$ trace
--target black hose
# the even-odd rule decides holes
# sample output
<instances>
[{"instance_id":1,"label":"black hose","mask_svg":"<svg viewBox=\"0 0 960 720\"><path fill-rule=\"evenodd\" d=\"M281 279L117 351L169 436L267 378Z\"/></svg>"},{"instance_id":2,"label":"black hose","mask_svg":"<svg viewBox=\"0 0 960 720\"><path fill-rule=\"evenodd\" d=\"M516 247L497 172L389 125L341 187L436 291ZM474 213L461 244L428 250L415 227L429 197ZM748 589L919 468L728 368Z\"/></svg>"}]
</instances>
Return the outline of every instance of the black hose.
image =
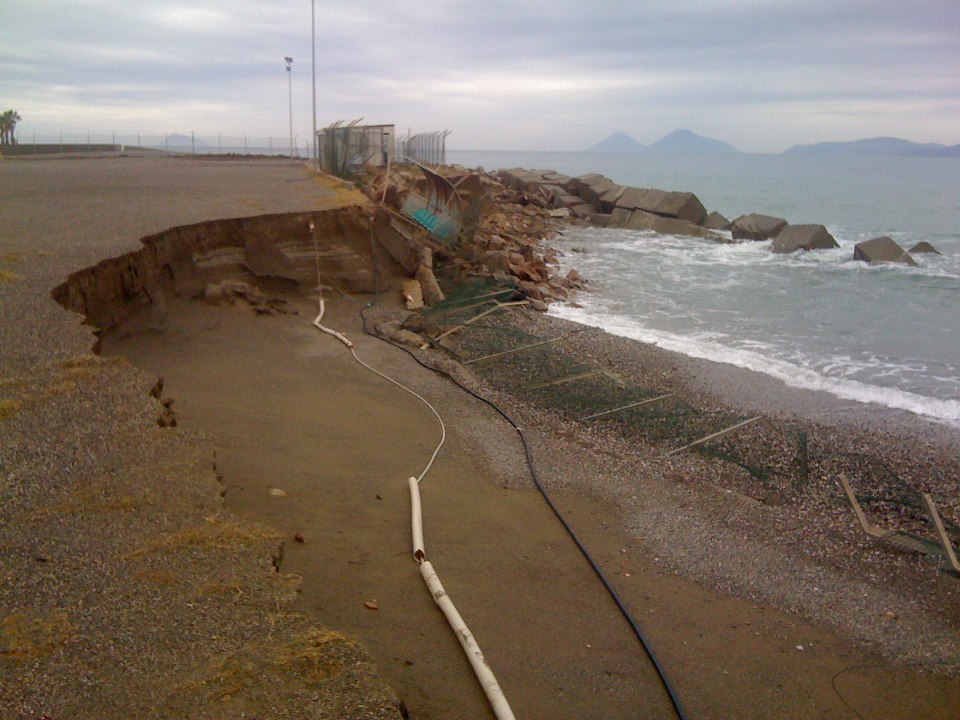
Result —
<instances>
[{"instance_id":1,"label":"black hose","mask_svg":"<svg viewBox=\"0 0 960 720\"><path fill-rule=\"evenodd\" d=\"M390 344L405 352L424 368L443 375L450 379L471 396L489 406L507 421L518 433L523 445L527 464L536 487L552 511L589 564L631 628L657 672L659 678L669 697L677 717L681 720L687 720L679 699L665 672L638 624L613 586L600 567L552 500L540 479L530 446L523 431L508 413L495 403L466 386L450 374L431 366L422 360L411 350L369 331L364 311L374 304L369 303L360 309L359 313L365 333Z\"/></svg>"}]
</instances>

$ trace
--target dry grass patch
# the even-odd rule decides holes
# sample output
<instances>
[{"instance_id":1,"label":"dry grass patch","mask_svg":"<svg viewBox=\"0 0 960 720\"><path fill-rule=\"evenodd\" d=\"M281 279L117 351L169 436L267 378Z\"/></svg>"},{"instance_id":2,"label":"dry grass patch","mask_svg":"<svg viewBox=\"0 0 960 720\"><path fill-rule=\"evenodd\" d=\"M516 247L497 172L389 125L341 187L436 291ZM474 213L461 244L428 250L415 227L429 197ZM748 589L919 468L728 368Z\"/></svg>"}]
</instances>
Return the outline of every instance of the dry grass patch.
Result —
<instances>
[{"instance_id":1,"label":"dry grass patch","mask_svg":"<svg viewBox=\"0 0 960 720\"><path fill-rule=\"evenodd\" d=\"M45 397L58 397L66 395L70 395L76 392L78 387L75 381L67 379L62 379L52 382L43 388L42 395Z\"/></svg>"},{"instance_id":2,"label":"dry grass patch","mask_svg":"<svg viewBox=\"0 0 960 720\"><path fill-rule=\"evenodd\" d=\"M154 584L163 586L170 585L181 585L184 581L184 577L176 573L165 571L146 571L137 573L133 576L136 580L140 580Z\"/></svg>"},{"instance_id":3,"label":"dry grass patch","mask_svg":"<svg viewBox=\"0 0 960 720\"><path fill-rule=\"evenodd\" d=\"M8 270L0 270L0 283L7 282L13 282L21 279L21 276Z\"/></svg>"},{"instance_id":4,"label":"dry grass patch","mask_svg":"<svg viewBox=\"0 0 960 720\"><path fill-rule=\"evenodd\" d=\"M18 399L0 399L0 421L10 418L17 414L22 409L24 402Z\"/></svg>"},{"instance_id":5,"label":"dry grass patch","mask_svg":"<svg viewBox=\"0 0 960 720\"><path fill-rule=\"evenodd\" d=\"M215 518L210 518L205 525L188 527L174 533L165 534L154 537L139 548L124 556L127 559L139 557L150 553L161 552L174 552L193 547L205 547L221 549L228 549L252 545L261 541L282 539L283 534L260 525L230 521L224 522Z\"/></svg>"},{"instance_id":6,"label":"dry grass patch","mask_svg":"<svg viewBox=\"0 0 960 720\"><path fill-rule=\"evenodd\" d=\"M265 685L275 686L288 683L295 678L308 687L322 682L341 673L347 665L354 662L358 652L363 652L358 642L341 633L312 627L291 636L288 641L278 645L258 644L243 649L219 661L211 674L201 681L189 683L184 689L205 691L207 703L227 703L237 700L247 689Z\"/></svg>"},{"instance_id":7,"label":"dry grass patch","mask_svg":"<svg viewBox=\"0 0 960 720\"><path fill-rule=\"evenodd\" d=\"M294 636L293 640L276 649L273 661L282 671L296 671L306 682L320 682L340 673L344 665L344 653L352 654L360 648L357 641L339 632L316 628L311 628L300 635Z\"/></svg>"},{"instance_id":8,"label":"dry grass patch","mask_svg":"<svg viewBox=\"0 0 960 720\"><path fill-rule=\"evenodd\" d=\"M32 516L33 520L40 520L50 515L63 514L81 514L107 512L120 512L129 511L154 504L154 498L145 495L141 496L126 494L111 494L109 488L103 483L94 483L77 489L67 495L59 502L38 509Z\"/></svg>"},{"instance_id":9,"label":"dry grass patch","mask_svg":"<svg viewBox=\"0 0 960 720\"><path fill-rule=\"evenodd\" d=\"M18 661L25 661L50 655L61 645L67 642L76 634L66 614L61 611L54 611L44 616L29 616L25 614L12 614L0 620L0 657L8 657Z\"/></svg>"},{"instance_id":10,"label":"dry grass patch","mask_svg":"<svg viewBox=\"0 0 960 720\"><path fill-rule=\"evenodd\" d=\"M0 254L0 262L10 264L22 262L24 260L24 256L20 253L7 253L3 254Z\"/></svg>"}]
</instances>

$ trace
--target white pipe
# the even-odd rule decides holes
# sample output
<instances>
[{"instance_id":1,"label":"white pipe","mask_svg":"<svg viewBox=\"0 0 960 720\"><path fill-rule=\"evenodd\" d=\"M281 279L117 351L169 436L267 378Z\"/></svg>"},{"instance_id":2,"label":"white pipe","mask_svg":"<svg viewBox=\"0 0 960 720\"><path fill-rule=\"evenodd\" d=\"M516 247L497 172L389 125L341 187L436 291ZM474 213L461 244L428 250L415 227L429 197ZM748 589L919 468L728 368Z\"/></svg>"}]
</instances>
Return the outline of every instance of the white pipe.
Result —
<instances>
[{"instance_id":1,"label":"white pipe","mask_svg":"<svg viewBox=\"0 0 960 720\"><path fill-rule=\"evenodd\" d=\"M349 349L353 348L352 342L341 333L331 328L329 328L321 324L325 311L325 303L322 295L322 291L318 284L319 302L319 313L313 322L313 325L323 332L334 337L343 343Z\"/></svg>"},{"instance_id":2,"label":"white pipe","mask_svg":"<svg viewBox=\"0 0 960 720\"><path fill-rule=\"evenodd\" d=\"M422 519L421 500L419 490L419 481L414 477L410 477L408 480L410 492L412 521L411 519L413 552L415 559L419 562L424 560L425 556L422 523Z\"/></svg>"},{"instance_id":3,"label":"white pipe","mask_svg":"<svg viewBox=\"0 0 960 720\"><path fill-rule=\"evenodd\" d=\"M316 268L317 278L317 288L319 300L319 312L312 324L323 332L334 337L344 344L347 348L353 350L353 343L341 333L333 329L322 325L322 319L325 313L325 303L322 293L322 289L320 277L320 267L318 243L317 242L315 224L312 219L309 223L309 229L311 233L315 251Z\"/></svg>"},{"instance_id":4,"label":"white pipe","mask_svg":"<svg viewBox=\"0 0 960 720\"><path fill-rule=\"evenodd\" d=\"M485 660L477 642L444 589L430 561L423 561L420 566L420 572L432 595L434 600L445 616L458 639L467 657L498 720L515 720L515 716L493 672Z\"/></svg>"}]
</instances>

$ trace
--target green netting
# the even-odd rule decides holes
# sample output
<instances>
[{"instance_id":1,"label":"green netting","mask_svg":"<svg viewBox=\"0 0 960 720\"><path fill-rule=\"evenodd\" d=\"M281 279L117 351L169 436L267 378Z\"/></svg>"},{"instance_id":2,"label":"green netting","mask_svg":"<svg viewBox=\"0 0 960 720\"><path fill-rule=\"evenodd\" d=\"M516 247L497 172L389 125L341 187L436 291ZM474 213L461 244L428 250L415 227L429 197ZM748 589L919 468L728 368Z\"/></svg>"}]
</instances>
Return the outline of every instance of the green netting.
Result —
<instances>
[{"instance_id":1,"label":"green netting","mask_svg":"<svg viewBox=\"0 0 960 720\"><path fill-rule=\"evenodd\" d=\"M624 379L599 362L573 356L565 333L538 321L523 308L499 308L482 316L497 305L493 300L510 301L512 287L478 277L460 285L443 287L448 299L423 314L434 338L454 328L439 342L469 366L489 386L500 388L570 419L602 424L624 435L676 449L748 419L728 412L705 411L673 397L660 397L670 392L638 379ZM770 467L763 452L766 443L741 443L725 438L698 445L696 450L726 462L736 464L764 483L798 486L801 471L806 472L795 440L783 445L797 457L778 468ZM500 291L505 291L494 298L482 297ZM659 398L642 406L636 403Z\"/></svg>"}]
</instances>

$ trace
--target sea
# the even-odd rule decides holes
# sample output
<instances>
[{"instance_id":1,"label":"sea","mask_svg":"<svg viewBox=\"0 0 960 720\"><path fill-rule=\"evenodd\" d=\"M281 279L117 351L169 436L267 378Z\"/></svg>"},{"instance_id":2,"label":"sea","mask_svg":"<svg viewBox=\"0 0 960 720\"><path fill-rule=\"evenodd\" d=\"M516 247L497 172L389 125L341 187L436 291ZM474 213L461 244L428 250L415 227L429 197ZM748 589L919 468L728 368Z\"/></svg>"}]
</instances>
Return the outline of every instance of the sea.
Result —
<instances>
[{"instance_id":1,"label":"sea","mask_svg":"<svg viewBox=\"0 0 960 720\"><path fill-rule=\"evenodd\" d=\"M579 293L571 303L551 305L550 314L687 355L765 373L791 386L827 392L839 398L907 411L960 430L960 159L909 157L810 157L770 154L716 155L708 156L559 152L447 151L447 161L471 167L549 169L571 175L599 172L623 185L695 192L706 208L732 219L750 211L782 217L792 224L822 223L838 241L840 249L783 255L770 253L770 241L731 244L639 231L572 227L553 241L566 268L576 268L589 282L592 292ZM890 236L906 249L925 239L943 254L916 254L917 268L899 264L870 265L853 259L855 243L882 235Z\"/></svg>"}]
</instances>

